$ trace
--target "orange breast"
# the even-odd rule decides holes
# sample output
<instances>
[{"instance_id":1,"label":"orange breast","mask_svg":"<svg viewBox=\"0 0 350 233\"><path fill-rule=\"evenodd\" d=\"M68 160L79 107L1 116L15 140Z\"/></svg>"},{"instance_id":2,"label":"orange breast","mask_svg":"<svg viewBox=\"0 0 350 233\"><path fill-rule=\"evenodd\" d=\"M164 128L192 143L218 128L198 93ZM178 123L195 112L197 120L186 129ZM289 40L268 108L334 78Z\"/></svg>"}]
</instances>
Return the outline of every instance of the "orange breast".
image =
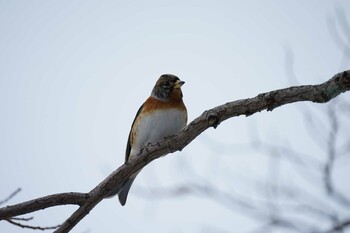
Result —
<instances>
[{"instance_id":1,"label":"orange breast","mask_svg":"<svg viewBox=\"0 0 350 233\"><path fill-rule=\"evenodd\" d=\"M146 112L151 112L157 109L161 109L176 108L186 111L186 108L183 102L182 98L182 94L180 90L174 90L173 94L172 95L169 100L170 101L162 101L151 96L146 100L143 111Z\"/></svg>"}]
</instances>

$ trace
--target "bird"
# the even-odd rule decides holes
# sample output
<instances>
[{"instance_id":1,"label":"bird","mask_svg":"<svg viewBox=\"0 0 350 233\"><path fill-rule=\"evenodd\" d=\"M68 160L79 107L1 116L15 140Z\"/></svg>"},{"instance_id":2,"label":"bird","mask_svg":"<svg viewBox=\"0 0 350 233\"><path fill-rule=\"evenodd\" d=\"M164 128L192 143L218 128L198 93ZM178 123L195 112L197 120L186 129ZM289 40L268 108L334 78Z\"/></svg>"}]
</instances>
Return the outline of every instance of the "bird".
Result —
<instances>
[{"instance_id":1,"label":"bird","mask_svg":"<svg viewBox=\"0 0 350 233\"><path fill-rule=\"evenodd\" d=\"M178 77L172 74L164 74L160 76L152 90L151 94L141 106L137 112L132 124L129 134L125 154L125 164L132 158L140 153L143 148L150 144L154 143L176 134L182 130L187 125L187 110L183 100L183 96L181 88L185 82L180 80ZM108 197L118 194L118 198L121 205L124 206L126 202L131 186L140 170L133 174L109 193Z\"/></svg>"}]
</instances>

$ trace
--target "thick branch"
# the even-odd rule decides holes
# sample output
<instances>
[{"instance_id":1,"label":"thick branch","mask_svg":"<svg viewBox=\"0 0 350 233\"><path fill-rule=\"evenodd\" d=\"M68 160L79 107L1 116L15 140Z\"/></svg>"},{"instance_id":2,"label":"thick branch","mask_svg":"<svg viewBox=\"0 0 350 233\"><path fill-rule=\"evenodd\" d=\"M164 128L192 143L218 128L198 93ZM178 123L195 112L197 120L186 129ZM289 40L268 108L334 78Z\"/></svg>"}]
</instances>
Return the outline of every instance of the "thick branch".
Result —
<instances>
[{"instance_id":1,"label":"thick branch","mask_svg":"<svg viewBox=\"0 0 350 233\"><path fill-rule=\"evenodd\" d=\"M0 220L11 218L11 217L25 214L33 212L50 207L54 206L71 204L78 205L82 205L88 198L88 194L82 193L78 193L70 192L72 193L67 193L55 194L35 199L18 204L1 208L0 209Z\"/></svg>"},{"instance_id":2,"label":"thick branch","mask_svg":"<svg viewBox=\"0 0 350 233\"><path fill-rule=\"evenodd\" d=\"M318 103L324 103L344 92L350 90L350 70L338 74L328 81L319 85L298 86L269 92L261 94L253 98L241 100L233 101L206 111L200 116L193 121L183 130L176 135L153 145L150 145L143 149L139 156L135 156L131 161L123 165L116 170L88 194L89 196L86 200L61 226L56 232L68 232L83 218L116 186L129 176L139 170L152 161L162 156L176 151L180 151L205 130L210 127L216 128L221 122L229 118L242 115L248 116L266 109L266 110L271 111L275 108L286 104L301 101L310 101ZM12 212L11 216L19 215Z\"/></svg>"},{"instance_id":3,"label":"thick branch","mask_svg":"<svg viewBox=\"0 0 350 233\"><path fill-rule=\"evenodd\" d=\"M90 210L102 200L105 195L130 175L139 170L150 162L166 154L174 152L179 150L180 151L205 130L210 127L216 128L222 121L235 116L244 115L248 116L266 109L271 112L274 108L290 103L301 101L310 101L320 103L328 102L329 100L350 89L350 70L338 74L328 81L319 85L313 85L293 87L261 94L256 97L249 99L234 101L214 108L205 112L189 124L186 128L176 135L154 145L150 145L143 150L140 155L131 160L129 164L124 164L115 171L94 189L90 192L91 198L67 219L56 232L66 232L73 228L82 218L88 214Z\"/></svg>"}]
</instances>

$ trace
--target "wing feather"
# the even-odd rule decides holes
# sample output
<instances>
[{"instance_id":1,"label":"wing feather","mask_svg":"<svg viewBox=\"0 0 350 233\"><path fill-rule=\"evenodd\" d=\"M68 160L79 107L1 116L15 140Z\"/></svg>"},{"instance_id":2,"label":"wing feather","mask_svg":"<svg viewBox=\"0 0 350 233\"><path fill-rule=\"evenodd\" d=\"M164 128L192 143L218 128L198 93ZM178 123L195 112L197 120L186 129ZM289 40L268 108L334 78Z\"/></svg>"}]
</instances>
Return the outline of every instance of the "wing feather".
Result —
<instances>
[{"instance_id":1,"label":"wing feather","mask_svg":"<svg viewBox=\"0 0 350 233\"><path fill-rule=\"evenodd\" d=\"M138 110L134 119L129 133L126 149L125 158L125 162L127 162L129 158L131 149L131 142L132 130L136 120L143 109L144 105L143 103L140 108Z\"/></svg>"}]
</instances>

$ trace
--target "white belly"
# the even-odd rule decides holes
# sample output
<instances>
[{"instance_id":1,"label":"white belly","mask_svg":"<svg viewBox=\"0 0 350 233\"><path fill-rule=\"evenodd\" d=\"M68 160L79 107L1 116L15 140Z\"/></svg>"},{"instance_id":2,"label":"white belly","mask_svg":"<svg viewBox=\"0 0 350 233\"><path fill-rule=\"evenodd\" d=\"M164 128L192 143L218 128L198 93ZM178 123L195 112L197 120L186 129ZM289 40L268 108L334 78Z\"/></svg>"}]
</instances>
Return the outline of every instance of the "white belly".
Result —
<instances>
[{"instance_id":1,"label":"white belly","mask_svg":"<svg viewBox=\"0 0 350 233\"><path fill-rule=\"evenodd\" d=\"M139 153L142 148L146 146L150 143L154 143L160 141L166 137L171 136L177 133L183 129L186 125L186 114L184 111L180 111L176 109L168 109L163 111L159 110L152 113L152 117L147 116L141 119L137 131L138 133L135 139L134 144L131 151L130 156L132 156Z\"/></svg>"}]
</instances>

